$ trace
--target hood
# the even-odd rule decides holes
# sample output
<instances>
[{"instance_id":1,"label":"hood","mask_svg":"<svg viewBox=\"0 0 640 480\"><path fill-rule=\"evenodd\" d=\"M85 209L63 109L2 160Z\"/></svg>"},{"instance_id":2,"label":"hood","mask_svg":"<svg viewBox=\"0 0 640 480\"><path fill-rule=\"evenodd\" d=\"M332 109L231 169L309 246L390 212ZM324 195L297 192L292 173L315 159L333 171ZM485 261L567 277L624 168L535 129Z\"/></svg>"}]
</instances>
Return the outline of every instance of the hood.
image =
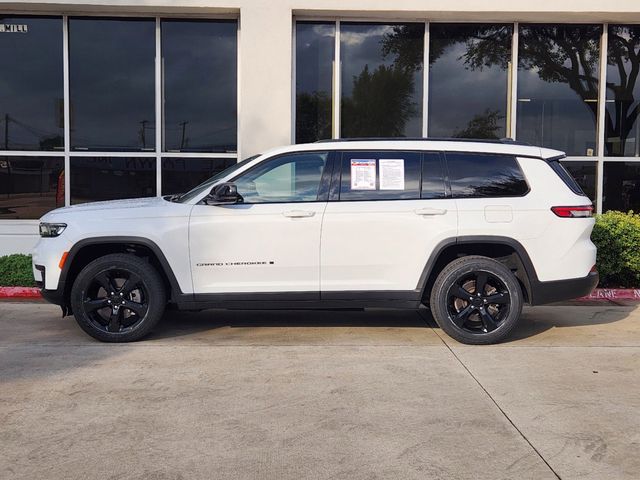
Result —
<instances>
[{"instance_id":1,"label":"hood","mask_svg":"<svg viewBox=\"0 0 640 480\"><path fill-rule=\"evenodd\" d=\"M52 211L42 217L40 221L53 221L56 219L61 220L61 217L71 218L76 217L95 219L95 214L100 213L99 218L107 219L110 218L131 218L135 217L140 218L162 216L170 216L176 213L176 209L184 205L171 202L165 200L161 197L151 197L149 198L139 198L120 200L94 202L60 208Z\"/></svg>"}]
</instances>

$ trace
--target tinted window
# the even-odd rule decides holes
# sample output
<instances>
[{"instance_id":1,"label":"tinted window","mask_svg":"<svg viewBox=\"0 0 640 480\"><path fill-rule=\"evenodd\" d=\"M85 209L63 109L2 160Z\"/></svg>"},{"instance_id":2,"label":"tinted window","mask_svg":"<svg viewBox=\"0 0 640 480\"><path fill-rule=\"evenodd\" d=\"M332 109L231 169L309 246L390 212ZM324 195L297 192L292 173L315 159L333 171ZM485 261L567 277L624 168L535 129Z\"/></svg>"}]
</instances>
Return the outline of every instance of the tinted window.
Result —
<instances>
[{"instance_id":1,"label":"tinted window","mask_svg":"<svg viewBox=\"0 0 640 480\"><path fill-rule=\"evenodd\" d=\"M416 152L391 151L387 152L357 151L359 152L343 152L342 157L342 166L340 200L379 200L416 199L420 198L420 162L421 154Z\"/></svg>"},{"instance_id":2,"label":"tinted window","mask_svg":"<svg viewBox=\"0 0 640 480\"><path fill-rule=\"evenodd\" d=\"M155 21L151 19L129 20L76 18L69 21L71 136L71 148L76 149L103 150L155 150L155 102L154 98L155 84Z\"/></svg>"},{"instance_id":3,"label":"tinted window","mask_svg":"<svg viewBox=\"0 0 640 480\"><path fill-rule=\"evenodd\" d=\"M522 196L529 190L523 174L515 158L507 155L501 155L466 153L447 153L446 156L451 187L453 197L462 198L487 197L505 197Z\"/></svg>"},{"instance_id":4,"label":"tinted window","mask_svg":"<svg viewBox=\"0 0 640 480\"><path fill-rule=\"evenodd\" d=\"M296 143L312 142L322 139L332 138L332 105L333 67L335 40L335 23L313 22L297 22L296 28Z\"/></svg>"},{"instance_id":5,"label":"tinted window","mask_svg":"<svg viewBox=\"0 0 640 480\"><path fill-rule=\"evenodd\" d=\"M63 107L62 20L58 18L16 17L0 17L0 24L11 26L0 34L0 56L3 66L0 72L0 149L9 150L44 150L63 149Z\"/></svg>"},{"instance_id":6,"label":"tinted window","mask_svg":"<svg viewBox=\"0 0 640 480\"><path fill-rule=\"evenodd\" d=\"M244 199L244 203L257 203L310 202L317 201L323 172L328 158L328 153L306 152L298 154L288 155L263 162L238 178L234 182L237 186L238 192Z\"/></svg>"},{"instance_id":7,"label":"tinted window","mask_svg":"<svg viewBox=\"0 0 640 480\"><path fill-rule=\"evenodd\" d=\"M511 61L512 25L460 24L447 24L431 23L429 35L430 42L429 57L429 135L435 137L502 138L506 136L507 114L508 82Z\"/></svg>"},{"instance_id":8,"label":"tinted window","mask_svg":"<svg viewBox=\"0 0 640 480\"><path fill-rule=\"evenodd\" d=\"M596 162L585 162L563 161L562 164L576 182L584 194L590 198L595 205L596 199L596 181L597 169Z\"/></svg>"},{"instance_id":9,"label":"tinted window","mask_svg":"<svg viewBox=\"0 0 640 480\"><path fill-rule=\"evenodd\" d=\"M517 139L529 143L561 150L570 155L587 156L596 154L596 122L598 107L599 55L601 25L583 25L521 24L519 31Z\"/></svg>"},{"instance_id":10,"label":"tinted window","mask_svg":"<svg viewBox=\"0 0 640 480\"><path fill-rule=\"evenodd\" d=\"M190 158L176 158L162 158L162 195L184 193L189 191L209 178L213 175L221 172L236 162L233 158L228 159L214 158L210 159Z\"/></svg>"},{"instance_id":11,"label":"tinted window","mask_svg":"<svg viewBox=\"0 0 640 480\"><path fill-rule=\"evenodd\" d=\"M342 22L341 27L341 107L341 137L375 136L379 137L422 136L422 101L424 30L424 24L381 24L351 23Z\"/></svg>"},{"instance_id":12,"label":"tinted window","mask_svg":"<svg viewBox=\"0 0 640 480\"><path fill-rule=\"evenodd\" d=\"M604 211L613 210L617 210L625 212L632 210L636 212L640 212L640 162L604 162L604 172L603 207Z\"/></svg>"},{"instance_id":13,"label":"tinted window","mask_svg":"<svg viewBox=\"0 0 640 480\"><path fill-rule=\"evenodd\" d=\"M223 151L235 151L237 147L237 23L233 21L213 21L170 20L162 22L163 87L164 97L164 151L196 151L200 152Z\"/></svg>"},{"instance_id":14,"label":"tinted window","mask_svg":"<svg viewBox=\"0 0 640 480\"><path fill-rule=\"evenodd\" d=\"M640 25L613 25L609 27L608 42L608 54L605 129L605 154L609 156L640 156L640 39Z\"/></svg>"},{"instance_id":15,"label":"tinted window","mask_svg":"<svg viewBox=\"0 0 640 480\"><path fill-rule=\"evenodd\" d=\"M444 198L446 195L446 191L443 168L443 160L441 154L437 153L425 153L423 156L422 171L422 182L421 199L433 199Z\"/></svg>"},{"instance_id":16,"label":"tinted window","mask_svg":"<svg viewBox=\"0 0 640 480\"><path fill-rule=\"evenodd\" d=\"M124 157L73 157L70 159L71 165L70 183L71 193L71 203L74 204L100 200L108 200L156 196L156 158Z\"/></svg>"},{"instance_id":17,"label":"tinted window","mask_svg":"<svg viewBox=\"0 0 640 480\"><path fill-rule=\"evenodd\" d=\"M64 206L64 159L55 157L0 157L0 219L37 219L50 210Z\"/></svg>"}]
</instances>

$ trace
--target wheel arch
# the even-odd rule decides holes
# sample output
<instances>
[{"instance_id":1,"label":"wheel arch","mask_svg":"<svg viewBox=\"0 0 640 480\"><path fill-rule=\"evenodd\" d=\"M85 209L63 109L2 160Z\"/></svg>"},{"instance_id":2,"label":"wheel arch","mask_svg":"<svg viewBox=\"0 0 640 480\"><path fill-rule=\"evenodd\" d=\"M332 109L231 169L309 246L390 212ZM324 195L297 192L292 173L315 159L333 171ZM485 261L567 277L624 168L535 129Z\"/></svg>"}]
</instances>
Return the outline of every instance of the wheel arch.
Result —
<instances>
[{"instance_id":1,"label":"wheel arch","mask_svg":"<svg viewBox=\"0 0 640 480\"><path fill-rule=\"evenodd\" d=\"M417 288L421 293L421 298L426 304L436 278L446 265L457 258L470 255L480 255L496 259L512 270L521 286L526 302L531 303L533 294L533 287L538 281L534 266L530 258L522 244L513 238L500 236L463 236L444 240L437 245L426 264L420 277Z\"/></svg>"},{"instance_id":2,"label":"wheel arch","mask_svg":"<svg viewBox=\"0 0 640 480\"><path fill-rule=\"evenodd\" d=\"M90 262L102 256L114 253L126 253L147 259L156 268L167 288L167 298L171 301L183 293L168 261L156 243L144 237L120 236L106 236L82 239L73 246L69 252L61 274L58 289L62 291L64 302L68 308L69 304L69 297L72 285L79 272Z\"/></svg>"}]
</instances>

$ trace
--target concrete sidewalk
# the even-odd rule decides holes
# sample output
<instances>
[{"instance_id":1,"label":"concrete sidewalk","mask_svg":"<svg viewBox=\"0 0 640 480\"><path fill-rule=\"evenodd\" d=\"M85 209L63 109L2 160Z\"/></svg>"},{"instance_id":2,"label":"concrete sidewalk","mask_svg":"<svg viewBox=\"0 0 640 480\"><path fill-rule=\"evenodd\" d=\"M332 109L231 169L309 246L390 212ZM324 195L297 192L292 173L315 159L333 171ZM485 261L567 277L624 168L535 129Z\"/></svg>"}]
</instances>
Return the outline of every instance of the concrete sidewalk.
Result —
<instances>
[{"instance_id":1,"label":"concrete sidewalk","mask_svg":"<svg viewBox=\"0 0 640 480\"><path fill-rule=\"evenodd\" d=\"M509 342L489 347L471 347L458 344L430 325L427 312L204 312L196 314L169 312L155 333L144 342L122 345L99 344L83 333L71 317L60 318L58 308L42 303L0 303L0 478L298 479L552 478L639 478L640 462L640 308L633 306L549 306L525 310L523 325Z\"/></svg>"}]
</instances>

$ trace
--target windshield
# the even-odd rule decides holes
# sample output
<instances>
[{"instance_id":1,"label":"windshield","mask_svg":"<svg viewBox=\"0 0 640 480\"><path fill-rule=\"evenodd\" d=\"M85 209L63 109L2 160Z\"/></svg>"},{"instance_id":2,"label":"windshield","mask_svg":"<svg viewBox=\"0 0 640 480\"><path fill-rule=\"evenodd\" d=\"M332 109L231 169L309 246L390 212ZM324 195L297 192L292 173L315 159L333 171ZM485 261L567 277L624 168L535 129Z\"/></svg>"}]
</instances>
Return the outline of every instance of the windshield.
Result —
<instances>
[{"instance_id":1,"label":"windshield","mask_svg":"<svg viewBox=\"0 0 640 480\"><path fill-rule=\"evenodd\" d=\"M180 203L185 203L198 196L205 191L211 189L215 183L239 169L259 156L261 155L259 154L247 158L242 161L237 163L218 173L208 179L188 192L171 199Z\"/></svg>"}]
</instances>

